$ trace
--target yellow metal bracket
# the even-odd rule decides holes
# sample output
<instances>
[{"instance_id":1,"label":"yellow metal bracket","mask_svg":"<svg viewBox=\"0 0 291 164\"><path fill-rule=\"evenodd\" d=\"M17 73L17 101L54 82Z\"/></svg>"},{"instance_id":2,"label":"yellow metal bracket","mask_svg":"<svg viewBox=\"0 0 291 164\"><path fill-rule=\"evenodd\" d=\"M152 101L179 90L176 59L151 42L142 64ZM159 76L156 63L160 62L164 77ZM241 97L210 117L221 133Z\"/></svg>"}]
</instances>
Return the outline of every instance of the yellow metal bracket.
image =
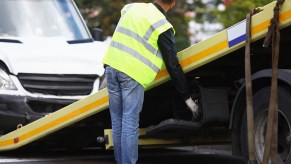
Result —
<instances>
[{"instance_id":1,"label":"yellow metal bracket","mask_svg":"<svg viewBox=\"0 0 291 164\"><path fill-rule=\"evenodd\" d=\"M193 144L196 142L190 138L189 138L186 143L185 140L179 139L162 139L143 137L144 135L145 137L145 129L139 129L139 141L138 143L140 148L149 148L160 147L179 146L188 145L188 147L191 143ZM106 150L111 149L113 149L113 147L112 130L110 129L106 129L104 130L105 142L105 146Z\"/></svg>"}]
</instances>

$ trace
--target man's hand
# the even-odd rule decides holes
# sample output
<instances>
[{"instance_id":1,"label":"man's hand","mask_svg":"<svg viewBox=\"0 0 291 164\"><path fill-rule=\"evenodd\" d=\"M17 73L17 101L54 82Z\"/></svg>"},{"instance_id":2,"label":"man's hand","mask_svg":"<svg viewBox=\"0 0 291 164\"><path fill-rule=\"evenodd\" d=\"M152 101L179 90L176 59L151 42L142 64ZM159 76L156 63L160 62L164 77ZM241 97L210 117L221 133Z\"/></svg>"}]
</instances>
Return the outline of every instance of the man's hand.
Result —
<instances>
[{"instance_id":1,"label":"man's hand","mask_svg":"<svg viewBox=\"0 0 291 164\"><path fill-rule=\"evenodd\" d=\"M200 111L198 105L193 101L191 97L185 101L186 104L191 111L193 115L193 120L198 121L200 120Z\"/></svg>"}]
</instances>

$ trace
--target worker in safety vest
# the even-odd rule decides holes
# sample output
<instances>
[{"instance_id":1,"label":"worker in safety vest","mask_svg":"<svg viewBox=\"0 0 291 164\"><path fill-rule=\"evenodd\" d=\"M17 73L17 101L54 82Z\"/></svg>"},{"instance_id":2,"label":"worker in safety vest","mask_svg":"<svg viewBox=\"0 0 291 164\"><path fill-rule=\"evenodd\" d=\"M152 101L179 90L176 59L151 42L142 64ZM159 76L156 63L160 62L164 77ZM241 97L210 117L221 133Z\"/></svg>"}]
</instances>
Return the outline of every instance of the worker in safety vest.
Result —
<instances>
[{"instance_id":1,"label":"worker in safety vest","mask_svg":"<svg viewBox=\"0 0 291 164\"><path fill-rule=\"evenodd\" d=\"M144 97L144 89L150 86L164 63L176 88L197 120L200 114L198 107L190 96L189 87L184 74L178 61L174 37L174 29L167 19L166 12L175 6L175 0L155 0L154 3L134 3L126 5L121 11L121 17L113 35L112 40L103 61L106 72L107 87L109 92L109 106L112 123L112 127L114 151L115 158L118 164L129 164L136 163L138 158L138 138L139 116L142 109Z\"/></svg>"}]
</instances>

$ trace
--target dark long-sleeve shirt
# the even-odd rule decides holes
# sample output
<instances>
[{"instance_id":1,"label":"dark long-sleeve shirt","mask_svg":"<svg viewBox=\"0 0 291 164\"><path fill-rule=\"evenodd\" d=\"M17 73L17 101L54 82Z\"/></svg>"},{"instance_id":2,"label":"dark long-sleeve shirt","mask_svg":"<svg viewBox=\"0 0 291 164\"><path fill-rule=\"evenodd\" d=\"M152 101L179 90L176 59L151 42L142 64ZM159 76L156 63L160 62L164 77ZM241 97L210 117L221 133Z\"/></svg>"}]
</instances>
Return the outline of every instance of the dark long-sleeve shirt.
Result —
<instances>
[{"instance_id":1,"label":"dark long-sleeve shirt","mask_svg":"<svg viewBox=\"0 0 291 164\"><path fill-rule=\"evenodd\" d=\"M163 59L168 72L175 87L183 100L187 100L190 96L190 92L189 85L187 81L184 73L180 65L177 57L177 53L173 31L174 30L170 29L160 34L160 35L158 39L158 45L160 50L162 54ZM154 3L155 6L167 17L166 13L164 11L158 4Z\"/></svg>"}]
</instances>

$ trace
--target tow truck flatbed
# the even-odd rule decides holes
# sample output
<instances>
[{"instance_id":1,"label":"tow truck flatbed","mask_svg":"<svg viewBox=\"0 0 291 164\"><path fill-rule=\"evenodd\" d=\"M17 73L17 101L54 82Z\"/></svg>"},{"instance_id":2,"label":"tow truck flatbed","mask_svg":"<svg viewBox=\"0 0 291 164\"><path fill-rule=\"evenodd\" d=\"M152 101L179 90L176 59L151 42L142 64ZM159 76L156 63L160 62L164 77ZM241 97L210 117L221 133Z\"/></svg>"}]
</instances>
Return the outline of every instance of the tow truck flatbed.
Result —
<instances>
[{"instance_id":1,"label":"tow truck flatbed","mask_svg":"<svg viewBox=\"0 0 291 164\"><path fill-rule=\"evenodd\" d=\"M107 109L108 109L108 96L107 89L105 88L94 94L63 108L40 119L17 129L0 137L0 151L5 151L15 149L39 139L76 122ZM216 34L211 37L192 46L178 53L178 57L181 65L185 73L186 73L222 57L244 46L245 44L245 33L237 34L232 32L245 26L243 21L235 25ZM265 36L273 14L273 9L275 5L275 1L262 8L262 11L252 17L252 41L258 40ZM286 0L282 6L280 13L280 28L284 28L291 25L291 0ZM148 90L167 82L170 78L165 67L158 74L153 84Z\"/></svg>"}]
</instances>

